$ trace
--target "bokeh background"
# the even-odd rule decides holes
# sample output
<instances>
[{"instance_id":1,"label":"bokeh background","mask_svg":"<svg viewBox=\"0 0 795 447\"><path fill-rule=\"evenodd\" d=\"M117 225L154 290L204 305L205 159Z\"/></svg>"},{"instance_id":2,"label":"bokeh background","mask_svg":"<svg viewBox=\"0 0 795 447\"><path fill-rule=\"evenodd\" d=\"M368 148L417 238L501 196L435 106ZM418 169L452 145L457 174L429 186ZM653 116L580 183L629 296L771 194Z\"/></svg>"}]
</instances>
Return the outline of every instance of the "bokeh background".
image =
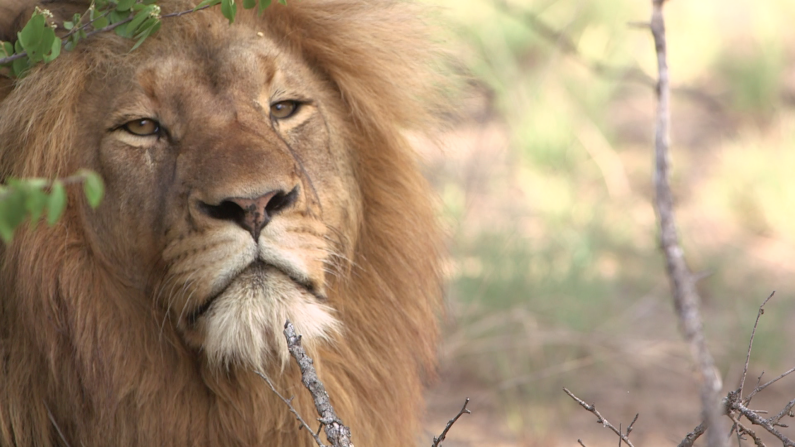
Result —
<instances>
[{"instance_id":1,"label":"bokeh background","mask_svg":"<svg viewBox=\"0 0 795 447\"><path fill-rule=\"evenodd\" d=\"M420 143L427 174L440 194L440 209L449 235L448 296L439 380L428 394L427 435L438 434L468 396L473 414L460 419L444 446L576 446L579 438L589 447L615 444L618 440L560 390L565 386L598 408L611 423L625 426L640 412L631 437L638 446L675 446L700 421L697 382L689 353L678 331L662 257L658 248L652 184L656 62L650 31L632 24L649 20L651 0L427 0L444 24L465 85L460 120L439 135L442 150ZM671 0L665 6L672 87L672 134L673 184L680 235L691 269L703 277L699 284L709 344L724 380L724 392L737 387L758 305L775 290L757 331L749 375L751 388L761 372L770 379L795 365L795 55L795 3L791 0ZM795 396L795 375L759 394L753 406L777 412ZM793 438L795 428L782 429Z\"/></svg>"}]
</instances>

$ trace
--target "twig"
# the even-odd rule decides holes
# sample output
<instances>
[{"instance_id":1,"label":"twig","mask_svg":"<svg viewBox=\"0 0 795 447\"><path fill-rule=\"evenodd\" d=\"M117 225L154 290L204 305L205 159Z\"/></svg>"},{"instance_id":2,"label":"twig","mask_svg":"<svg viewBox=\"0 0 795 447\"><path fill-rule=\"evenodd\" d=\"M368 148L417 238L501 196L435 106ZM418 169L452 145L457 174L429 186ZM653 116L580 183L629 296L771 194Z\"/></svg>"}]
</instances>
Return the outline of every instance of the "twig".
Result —
<instances>
[{"instance_id":1,"label":"twig","mask_svg":"<svg viewBox=\"0 0 795 447\"><path fill-rule=\"evenodd\" d=\"M706 430L706 424L702 423L695 427L693 431L687 434L685 438L678 444L678 447L692 447L695 442Z\"/></svg>"},{"instance_id":2,"label":"twig","mask_svg":"<svg viewBox=\"0 0 795 447\"><path fill-rule=\"evenodd\" d=\"M773 291L768 297L760 306L758 312L752 331L749 342L746 359L742 376L740 383L739 394L739 398L742 399L744 385L747 375L753 343L756 331L760 317L764 314L764 307L767 303L774 295L776 291Z\"/></svg>"},{"instance_id":3,"label":"twig","mask_svg":"<svg viewBox=\"0 0 795 447\"><path fill-rule=\"evenodd\" d=\"M795 408L795 399L791 400L793 401L788 402L782 410L782 411L768 419L767 420L771 425L776 426L781 426L786 428L788 425L780 424L780 420L785 416L790 414L794 406Z\"/></svg>"},{"instance_id":4,"label":"twig","mask_svg":"<svg viewBox=\"0 0 795 447\"><path fill-rule=\"evenodd\" d=\"M746 427L740 422L738 417L732 415L731 418L734 422L734 428L737 433L738 439L742 439L742 434L750 435L754 442L757 447L766 447L766 446L758 435L752 430Z\"/></svg>"},{"instance_id":5,"label":"twig","mask_svg":"<svg viewBox=\"0 0 795 447\"><path fill-rule=\"evenodd\" d=\"M64 435L56 421L52 413L46 403L45 401L44 403L45 409L47 410L47 414L50 421L52 423L56 430L60 438L63 442L66 447L70 447L70 445L66 439Z\"/></svg>"},{"instance_id":6,"label":"twig","mask_svg":"<svg viewBox=\"0 0 795 447\"><path fill-rule=\"evenodd\" d=\"M758 385L745 400L744 404L746 405L750 402L751 398L755 396L755 395L774 383L783 378L794 372L795 372L795 366L793 368L783 373L779 376L760 386ZM761 380L761 374L760 377Z\"/></svg>"},{"instance_id":7,"label":"twig","mask_svg":"<svg viewBox=\"0 0 795 447\"><path fill-rule=\"evenodd\" d=\"M318 377L313 365L313 361L306 353L301 344L301 336L297 334L292 324L287 321L283 332L286 338L289 351L298 364L302 377L302 382L312 395L316 409L320 417L320 421L324 426L326 436L333 447L352 447L350 429L346 427L336 414L324 386Z\"/></svg>"},{"instance_id":8,"label":"twig","mask_svg":"<svg viewBox=\"0 0 795 447\"><path fill-rule=\"evenodd\" d=\"M707 435L709 447L727 446L723 433L718 404L718 392L721 388L720 380L711 355L707 349L699 307L700 299L695 287L695 282L687 266L682 248L679 246L673 208L673 197L668 180L670 109L670 89L666 50L665 26L662 10L664 0L652 0L651 29L655 44L658 64L658 103L656 116L655 143L656 168L655 172L656 208L659 217L661 246L665 256L668 275L672 286L675 306L683 334L689 345L701 376L701 399L706 423L711 429Z\"/></svg>"},{"instance_id":9,"label":"twig","mask_svg":"<svg viewBox=\"0 0 795 447\"><path fill-rule=\"evenodd\" d=\"M297 419L301 424L304 429L312 436L319 447L326 447L322 442L319 437L305 421L297 411L291 404L292 398L288 399L282 396L276 389L274 385L270 379L265 375L259 371L255 371L255 373L265 380L268 384L273 392L286 404L291 412L295 415Z\"/></svg>"},{"instance_id":10,"label":"twig","mask_svg":"<svg viewBox=\"0 0 795 447\"><path fill-rule=\"evenodd\" d=\"M434 437L432 447L437 447L441 446L441 442L444 441L449 430L460 417L464 414L471 414L471 411L466 408L470 400L468 397L467 397L462 408L455 417L449 420L445 428L439 437Z\"/></svg>"},{"instance_id":11,"label":"twig","mask_svg":"<svg viewBox=\"0 0 795 447\"><path fill-rule=\"evenodd\" d=\"M616 428L603 417L596 409L594 405L587 403L576 396L564 386L563 391L584 408L596 416L597 422L602 424L603 426L612 430L615 434L619 436L620 440L627 444L630 447L634 447L627 434L622 433L622 431ZM638 417L637 414L630 427L634 424ZM628 432L632 430L629 428Z\"/></svg>"},{"instance_id":12,"label":"twig","mask_svg":"<svg viewBox=\"0 0 795 447\"><path fill-rule=\"evenodd\" d=\"M795 447L795 443L776 429L771 421L763 418L754 411L744 406L739 399L730 400L730 408L740 413L751 421L755 425L759 425L782 441L784 447ZM774 416L772 419L778 416Z\"/></svg>"}]
</instances>

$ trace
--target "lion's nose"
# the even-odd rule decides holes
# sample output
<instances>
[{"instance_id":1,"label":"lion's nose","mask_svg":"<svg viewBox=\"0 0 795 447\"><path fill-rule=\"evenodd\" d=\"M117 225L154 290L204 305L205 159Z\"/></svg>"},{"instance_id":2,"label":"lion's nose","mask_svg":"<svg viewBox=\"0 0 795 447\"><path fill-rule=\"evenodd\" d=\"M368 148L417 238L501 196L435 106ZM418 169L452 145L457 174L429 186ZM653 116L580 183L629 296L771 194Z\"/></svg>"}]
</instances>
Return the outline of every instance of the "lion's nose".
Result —
<instances>
[{"instance_id":1,"label":"lion's nose","mask_svg":"<svg viewBox=\"0 0 795 447\"><path fill-rule=\"evenodd\" d=\"M234 197L226 198L217 205L211 205L200 201L200 209L209 216L216 219L231 221L250 232L255 241L258 241L261 231L272 219L278 213L290 207L296 202L298 194L298 186L287 192L280 190L272 191L255 198Z\"/></svg>"}]
</instances>

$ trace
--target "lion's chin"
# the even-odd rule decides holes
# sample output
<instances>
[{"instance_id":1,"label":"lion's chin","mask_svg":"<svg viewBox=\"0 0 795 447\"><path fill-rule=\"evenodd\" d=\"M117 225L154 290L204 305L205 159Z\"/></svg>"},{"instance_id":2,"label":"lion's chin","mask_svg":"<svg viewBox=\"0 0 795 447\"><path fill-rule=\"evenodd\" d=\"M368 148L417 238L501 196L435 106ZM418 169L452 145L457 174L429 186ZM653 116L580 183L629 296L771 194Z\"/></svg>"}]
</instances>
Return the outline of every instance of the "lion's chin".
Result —
<instances>
[{"instance_id":1,"label":"lion's chin","mask_svg":"<svg viewBox=\"0 0 795 447\"><path fill-rule=\"evenodd\" d=\"M239 275L212 303L203 315L196 320L194 327L199 336L201 348L212 369L227 369L234 366L259 370L276 361L283 369L289 359L286 341L282 333L286 320L291 321L301 335L304 346L311 349L320 342L328 340L340 330L340 323L332 315L332 308L318 302L317 298L280 271L272 267L253 266Z\"/></svg>"}]
</instances>

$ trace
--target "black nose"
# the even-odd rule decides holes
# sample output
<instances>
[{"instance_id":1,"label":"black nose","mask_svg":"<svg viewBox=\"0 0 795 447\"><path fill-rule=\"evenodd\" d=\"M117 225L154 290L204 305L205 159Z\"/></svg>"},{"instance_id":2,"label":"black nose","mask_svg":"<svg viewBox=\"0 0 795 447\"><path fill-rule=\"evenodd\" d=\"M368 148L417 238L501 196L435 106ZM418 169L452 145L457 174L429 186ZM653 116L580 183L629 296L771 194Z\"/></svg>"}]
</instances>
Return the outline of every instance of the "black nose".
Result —
<instances>
[{"instance_id":1,"label":"black nose","mask_svg":"<svg viewBox=\"0 0 795 447\"><path fill-rule=\"evenodd\" d=\"M298 187L294 187L289 193L279 190L274 190L255 198L230 197L223 200L217 205L211 205L200 201L200 209L209 216L216 219L232 221L249 232L256 242L258 241L261 231L272 219L277 214L290 207L296 202L298 194Z\"/></svg>"}]
</instances>

